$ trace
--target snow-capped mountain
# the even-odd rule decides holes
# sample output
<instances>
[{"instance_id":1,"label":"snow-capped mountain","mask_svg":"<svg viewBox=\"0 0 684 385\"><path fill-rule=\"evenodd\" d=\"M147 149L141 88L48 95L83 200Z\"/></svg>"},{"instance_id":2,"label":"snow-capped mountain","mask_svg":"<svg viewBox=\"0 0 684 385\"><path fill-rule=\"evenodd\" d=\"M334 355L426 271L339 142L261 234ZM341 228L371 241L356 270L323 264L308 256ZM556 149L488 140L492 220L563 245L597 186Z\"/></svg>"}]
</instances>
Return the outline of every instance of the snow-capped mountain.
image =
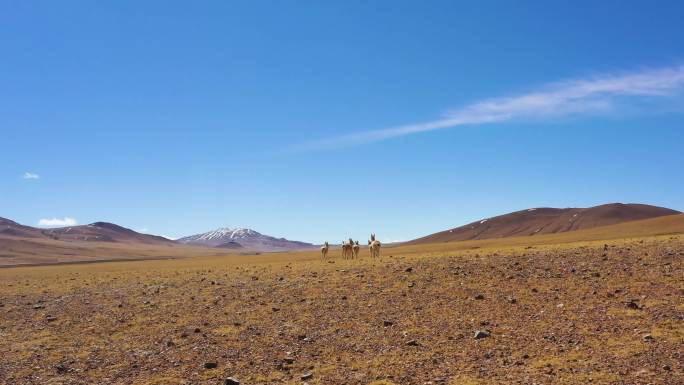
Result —
<instances>
[{"instance_id":1,"label":"snow-capped mountain","mask_svg":"<svg viewBox=\"0 0 684 385\"><path fill-rule=\"evenodd\" d=\"M177 242L186 244L211 247L238 249L242 249L252 251L284 251L306 249L314 247L312 244L298 241L292 241L282 238L277 238L262 234L251 229L226 227L199 234L189 236L178 239Z\"/></svg>"}]
</instances>

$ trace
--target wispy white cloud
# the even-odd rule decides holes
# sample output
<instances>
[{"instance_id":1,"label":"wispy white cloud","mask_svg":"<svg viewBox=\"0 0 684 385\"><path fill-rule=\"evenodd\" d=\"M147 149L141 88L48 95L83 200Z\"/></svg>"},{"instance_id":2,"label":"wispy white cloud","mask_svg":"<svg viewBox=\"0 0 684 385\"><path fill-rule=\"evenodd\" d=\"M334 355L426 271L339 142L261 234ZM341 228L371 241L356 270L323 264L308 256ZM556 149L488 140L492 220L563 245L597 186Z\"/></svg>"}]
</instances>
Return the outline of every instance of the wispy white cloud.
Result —
<instances>
[{"instance_id":1,"label":"wispy white cloud","mask_svg":"<svg viewBox=\"0 0 684 385\"><path fill-rule=\"evenodd\" d=\"M24 179L31 180L35 180L40 179L40 176L38 174L31 172L25 172L22 177Z\"/></svg>"},{"instance_id":2,"label":"wispy white cloud","mask_svg":"<svg viewBox=\"0 0 684 385\"><path fill-rule=\"evenodd\" d=\"M150 230L147 228L143 228L135 230L140 233L146 233Z\"/></svg>"},{"instance_id":3,"label":"wispy white cloud","mask_svg":"<svg viewBox=\"0 0 684 385\"><path fill-rule=\"evenodd\" d=\"M620 102L634 99L659 98L677 95L684 87L684 65L674 67L643 70L638 72L605 74L582 79L572 79L549 84L533 91L512 96L487 99L473 103L464 107L448 111L441 119L420 123L369 131L358 132L306 143L297 147L296 150L303 151L359 145L412 134L466 125L473 125L504 122L520 119L540 119L565 116L615 112L622 106Z\"/></svg>"},{"instance_id":4,"label":"wispy white cloud","mask_svg":"<svg viewBox=\"0 0 684 385\"><path fill-rule=\"evenodd\" d=\"M51 226L58 227L73 226L78 224L75 218L69 217L65 217L61 219L59 218L48 218L40 219L38 223L39 226Z\"/></svg>"}]
</instances>

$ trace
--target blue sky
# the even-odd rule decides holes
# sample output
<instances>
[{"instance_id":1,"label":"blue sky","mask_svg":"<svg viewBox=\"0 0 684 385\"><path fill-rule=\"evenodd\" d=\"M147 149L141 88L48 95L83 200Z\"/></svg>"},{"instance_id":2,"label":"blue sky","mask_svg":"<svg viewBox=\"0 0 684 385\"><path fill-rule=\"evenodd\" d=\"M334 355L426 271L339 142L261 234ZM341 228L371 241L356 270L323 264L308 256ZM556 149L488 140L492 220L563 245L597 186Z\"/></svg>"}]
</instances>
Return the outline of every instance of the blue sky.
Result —
<instances>
[{"instance_id":1,"label":"blue sky","mask_svg":"<svg viewBox=\"0 0 684 385\"><path fill-rule=\"evenodd\" d=\"M223 226L245 226L267 234L314 242L338 241L350 236L364 240L372 230L384 241L411 239L478 219L530 207L581 207L610 202L641 202L684 210L684 140L684 31L682 2L593 2L314 1L178 2L40 2L0 1L0 215L29 225L58 223L68 217L81 224L102 220L174 238Z\"/></svg>"}]
</instances>

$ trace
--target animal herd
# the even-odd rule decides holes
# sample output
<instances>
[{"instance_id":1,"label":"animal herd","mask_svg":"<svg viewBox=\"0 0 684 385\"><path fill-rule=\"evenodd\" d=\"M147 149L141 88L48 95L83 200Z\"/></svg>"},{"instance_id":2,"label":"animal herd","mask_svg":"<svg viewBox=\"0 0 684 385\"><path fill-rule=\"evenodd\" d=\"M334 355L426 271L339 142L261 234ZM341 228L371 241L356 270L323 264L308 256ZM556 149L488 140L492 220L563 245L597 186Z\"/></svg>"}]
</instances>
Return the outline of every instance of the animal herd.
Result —
<instances>
[{"instance_id":1,"label":"animal herd","mask_svg":"<svg viewBox=\"0 0 684 385\"><path fill-rule=\"evenodd\" d=\"M348 241L342 241L341 246L341 255L343 259L355 259L359 257L360 245L358 240L354 241L350 237ZM380 241L376 240L375 234L371 234L368 244L370 256L373 258L380 256L380 249L381 245ZM327 240L321 248L321 259L327 259L330 246Z\"/></svg>"}]
</instances>

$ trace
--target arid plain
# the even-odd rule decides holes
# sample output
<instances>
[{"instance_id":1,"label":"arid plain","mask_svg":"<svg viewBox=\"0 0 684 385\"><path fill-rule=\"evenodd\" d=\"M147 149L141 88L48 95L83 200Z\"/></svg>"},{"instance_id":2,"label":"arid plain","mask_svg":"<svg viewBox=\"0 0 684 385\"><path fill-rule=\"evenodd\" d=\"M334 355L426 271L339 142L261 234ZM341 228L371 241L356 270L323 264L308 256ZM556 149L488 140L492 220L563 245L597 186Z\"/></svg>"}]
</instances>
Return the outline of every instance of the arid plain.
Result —
<instances>
[{"instance_id":1,"label":"arid plain","mask_svg":"<svg viewBox=\"0 0 684 385\"><path fill-rule=\"evenodd\" d=\"M676 215L554 235L384 248L380 259L370 259L364 249L359 260L340 260L338 250L331 250L332 259L322 262L316 252L198 257L182 259L12 268L0 270L0 384L230 384L233 378L241 384L533 384L680 384L684 382L684 234L684 215Z\"/></svg>"}]
</instances>

